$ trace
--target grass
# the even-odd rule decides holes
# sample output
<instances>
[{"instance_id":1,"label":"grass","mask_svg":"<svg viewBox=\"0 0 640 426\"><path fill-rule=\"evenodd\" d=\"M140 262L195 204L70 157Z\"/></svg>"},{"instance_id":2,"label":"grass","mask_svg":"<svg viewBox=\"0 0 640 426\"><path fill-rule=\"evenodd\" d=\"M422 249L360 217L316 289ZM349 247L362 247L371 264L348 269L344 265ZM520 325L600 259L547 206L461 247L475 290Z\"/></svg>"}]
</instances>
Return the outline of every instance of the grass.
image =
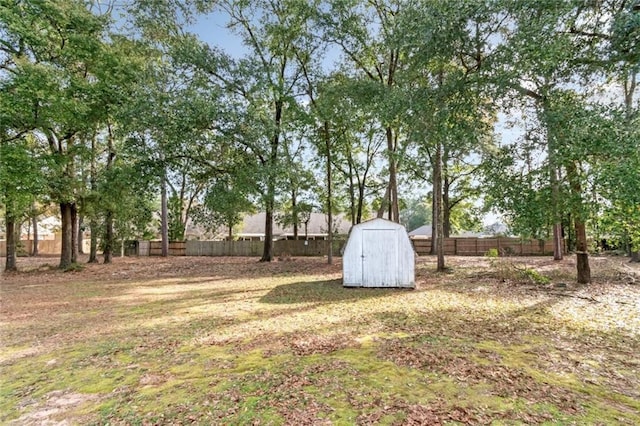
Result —
<instances>
[{"instance_id":1,"label":"grass","mask_svg":"<svg viewBox=\"0 0 640 426\"><path fill-rule=\"evenodd\" d=\"M640 288L620 282L612 260L593 260L595 285L554 288L554 282L571 283L571 260L560 264L541 259L511 260L549 280L504 279L504 266L482 258L449 258L453 273L436 275L432 258L420 258L417 268L418 289L413 291L382 289L343 289L340 280L340 265L326 266L321 259L299 259L260 265L253 259L172 258L117 259L114 265L88 265L82 270L67 273L30 266L27 272L4 275L1 282L0 423L33 425L64 420L72 424L452 424L640 424Z\"/></svg>"}]
</instances>

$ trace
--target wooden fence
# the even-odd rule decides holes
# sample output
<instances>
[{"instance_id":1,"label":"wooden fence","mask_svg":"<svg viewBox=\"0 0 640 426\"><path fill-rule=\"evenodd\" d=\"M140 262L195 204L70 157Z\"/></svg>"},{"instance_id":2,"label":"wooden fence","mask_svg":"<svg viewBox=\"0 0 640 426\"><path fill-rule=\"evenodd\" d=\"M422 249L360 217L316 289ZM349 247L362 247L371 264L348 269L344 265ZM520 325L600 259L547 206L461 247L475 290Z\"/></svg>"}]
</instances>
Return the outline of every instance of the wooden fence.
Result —
<instances>
[{"instance_id":1,"label":"wooden fence","mask_svg":"<svg viewBox=\"0 0 640 426\"><path fill-rule=\"evenodd\" d=\"M475 256L482 256L492 249L496 249L501 256L553 255L553 241L535 240L523 240L516 238L502 238L444 238L444 251L445 255ZM429 255L431 247L431 239L413 239L414 248L418 255Z\"/></svg>"},{"instance_id":2,"label":"wooden fence","mask_svg":"<svg viewBox=\"0 0 640 426\"><path fill-rule=\"evenodd\" d=\"M169 256L261 256L265 244L261 241L208 241L190 240L188 241L175 241L169 243ZM323 240L279 240L274 242L274 256L322 256L327 254L329 241ZM125 251L128 255L151 256L159 256L163 253L161 241L138 241L128 243L129 249ZM336 256L340 256L340 251L345 242L344 240L334 240L333 251Z\"/></svg>"},{"instance_id":3,"label":"wooden fence","mask_svg":"<svg viewBox=\"0 0 640 426\"><path fill-rule=\"evenodd\" d=\"M186 241L171 241L169 243L168 252L169 256L186 256ZM162 241L149 241L148 255L153 256L162 256Z\"/></svg>"},{"instance_id":4,"label":"wooden fence","mask_svg":"<svg viewBox=\"0 0 640 426\"><path fill-rule=\"evenodd\" d=\"M39 240L38 243L38 248L39 254L46 255L52 255L61 253L61 240ZM33 240L21 240L18 247L18 255L25 255L32 252ZM6 240L0 240L0 257L6 256Z\"/></svg>"},{"instance_id":5,"label":"wooden fence","mask_svg":"<svg viewBox=\"0 0 640 426\"><path fill-rule=\"evenodd\" d=\"M520 256L535 255L553 255L553 242L540 240L523 240L516 238L446 238L444 242L445 255L476 256L483 256L491 249L496 249L501 256L510 255ZM191 240L169 242L169 255L174 256L262 256L263 241L201 241ZM326 255L328 248L328 240L280 240L274 242L274 256L321 256ZM128 241L125 247L125 254L129 255L150 256L160 256L162 252L162 246L161 241ZM43 255L61 254L61 240L41 240L38 245L39 253ZM431 247L431 239L413 239L413 246L418 255L428 255ZM20 243L20 253L25 254L30 252L32 241L23 239ZM342 240L335 240L333 250L334 256L339 256L346 241ZM0 239L0 257L6 256L6 241Z\"/></svg>"}]
</instances>

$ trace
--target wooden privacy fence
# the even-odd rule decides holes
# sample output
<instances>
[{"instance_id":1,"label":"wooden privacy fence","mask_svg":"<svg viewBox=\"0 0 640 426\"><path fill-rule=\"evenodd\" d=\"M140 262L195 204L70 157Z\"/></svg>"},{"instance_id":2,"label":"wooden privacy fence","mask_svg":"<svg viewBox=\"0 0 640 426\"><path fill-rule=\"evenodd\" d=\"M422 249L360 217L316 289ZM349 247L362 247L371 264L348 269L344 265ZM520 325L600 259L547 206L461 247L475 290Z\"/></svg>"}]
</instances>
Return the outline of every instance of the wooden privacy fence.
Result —
<instances>
[{"instance_id":1,"label":"wooden privacy fence","mask_svg":"<svg viewBox=\"0 0 640 426\"><path fill-rule=\"evenodd\" d=\"M482 256L492 249L496 249L500 256L514 255L518 256L537 255L553 255L553 240L524 240L516 238L510 238L502 237L500 238L444 238L444 251L445 255L475 256ZM431 239L413 239L414 248L418 255L429 255L431 247Z\"/></svg>"},{"instance_id":2,"label":"wooden privacy fence","mask_svg":"<svg viewBox=\"0 0 640 426\"><path fill-rule=\"evenodd\" d=\"M168 254L171 256L186 256L186 241L169 241ZM148 255L153 256L162 256L162 241L149 241L148 244ZM148 243L140 240L139 245L140 247L140 243ZM142 254L139 252L140 256Z\"/></svg>"},{"instance_id":3,"label":"wooden privacy fence","mask_svg":"<svg viewBox=\"0 0 640 426\"><path fill-rule=\"evenodd\" d=\"M510 255L553 255L553 242L540 240L523 240L516 238L446 238L444 242L445 255L478 256L483 256L491 249L496 249L501 256ZM258 241L194 241L175 241L169 243L169 256L261 256L264 242ZM328 240L280 240L274 242L274 256L288 255L293 256L321 256L326 255L328 247ZM162 246L161 241L141 241L126 241L125 250L125 255L154 256L160 256L162 252ZM61 240L40 240L38 246L40 254L61 254ZM413 246L418 255L428 255L431 247L431 239L413 239ZM23 239L20 243L20 253L28 254L31 250L32 241ZM334 240L333 254L340 257L342 247L346 244L344 240ZM6 241L0 239L0 256L6 256Z\"/></svg>"},{"instance_id":4,"label":"wooden privacy fence","mask_svg":"<svg viewBox=\"0 0 640 426\"><path fill-rule=\"evenodd\" d=\"M61 254L61 240L39 240L38 243L38 249L40 255L46 255ZM32 253L33 240L21 240L18 247L18 255ZM0 257L6 256L6 240L0 240Z\"/></svg>"},{"instance_id":5,"label":"wooden privacy fence","mask_svg":"<svg viewBox=\"0 0 640 426\"><path fill-rule=\"evenodd\" d=\"M169 243L169 255L175 256L262 256L263 246L263 241L208 241L190 240L188 241L175 241ZM324 240L279 240L274 242L274 256L322 256L327 254L329 241ZM159 256L163 253L161 241L136 241L126 243L129 249L125 251L129 255L152 256ZM345 242L344 240L334 240L333 249L334 255L340 256L340 251Z\"/></svg>"}]
</instances>

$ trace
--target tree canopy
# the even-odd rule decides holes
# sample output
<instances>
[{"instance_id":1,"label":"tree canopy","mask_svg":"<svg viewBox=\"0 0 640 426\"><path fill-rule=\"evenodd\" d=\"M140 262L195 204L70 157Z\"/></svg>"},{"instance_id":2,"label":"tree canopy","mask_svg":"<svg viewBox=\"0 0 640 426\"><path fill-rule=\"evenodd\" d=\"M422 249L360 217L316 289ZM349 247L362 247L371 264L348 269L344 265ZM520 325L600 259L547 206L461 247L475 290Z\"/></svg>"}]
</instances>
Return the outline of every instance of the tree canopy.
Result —
<instances>
[{"instance_id":1,"label":"tree canopy","mask_svg":"<svg viewBox=\"0 0 640 426\"><path fill-rule=\"evenodd\" d=\"M44 1L2 0L0 11L0 183L0 203L12 235L28 207L37 202L57 204L61 213L63 244L60 266L65 269L77 260L79 224L89 222L93 255L99 239L108 262L117 241L157 233L165 239L184 239L189 224L196 223L210 230L224 228L230 239L244 212L266 211L263 262L273 259L272 232L274 221L300 228L311 211L347 214L355 224L373 215L418 226L431 223L439 270L445 270L442 240L457 228L478 228L480 209L501 214L514 235L538 238L555 237L556 258L563 256L562 237L577 254L579 282L589 282L588 253L596 249L594 242L605 238L636 254L640 249L640 148L637 129L640 15L638 3L621 0L512 2L497 0L472 0L460 3L438 0L330 1L315 0L259 1L139 1L102 8L98 4L77 0ZM225 36L216 43L199 23L211 16L227 24ZM230 51L224 40L240 40L243 51ZM155 230L153 223L160 218L163 226Z\"/></svg>"}]
</instances>

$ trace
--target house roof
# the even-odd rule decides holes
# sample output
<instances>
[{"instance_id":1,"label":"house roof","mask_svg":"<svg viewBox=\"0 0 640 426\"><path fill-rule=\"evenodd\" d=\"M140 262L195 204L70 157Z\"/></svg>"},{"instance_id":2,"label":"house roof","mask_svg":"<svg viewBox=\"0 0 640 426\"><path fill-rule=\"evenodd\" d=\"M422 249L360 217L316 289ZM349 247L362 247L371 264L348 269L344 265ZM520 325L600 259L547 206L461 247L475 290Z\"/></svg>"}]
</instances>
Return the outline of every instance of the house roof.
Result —
<instances>
[{"instance_id":1,"label":"house roof","mask_svg":"<svg viewBox=\"0 0 640 426\"><path fill-rule=\"evenodd\" d=\"M430 238L432 234L432 226L431 224L427 224L413 230L408 233L410 237L421 237Z\"/></svg>"}]
</instances>

